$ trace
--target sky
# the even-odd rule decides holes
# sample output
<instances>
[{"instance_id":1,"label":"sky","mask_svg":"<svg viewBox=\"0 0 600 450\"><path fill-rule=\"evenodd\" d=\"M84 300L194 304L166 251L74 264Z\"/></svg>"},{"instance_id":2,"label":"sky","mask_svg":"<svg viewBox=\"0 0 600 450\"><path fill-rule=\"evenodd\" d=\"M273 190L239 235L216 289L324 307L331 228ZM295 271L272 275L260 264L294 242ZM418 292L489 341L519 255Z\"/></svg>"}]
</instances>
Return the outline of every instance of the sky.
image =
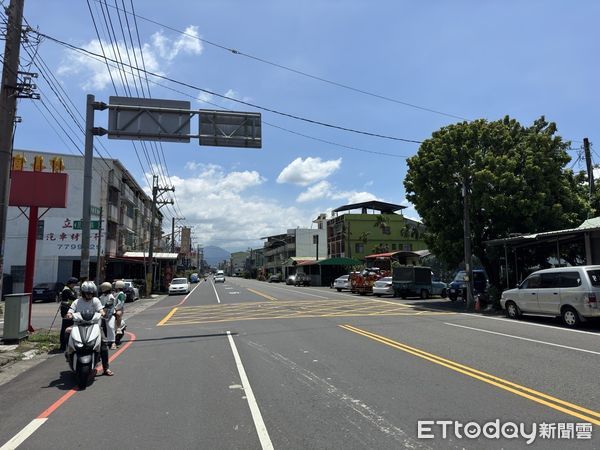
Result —
<instances>
[{"instance_id":1,"label":"sky","mask_svg":"<svg viewBox=\"0 0 600 450\"><path fill-rule=\"evenodd\" d=\"M166 230L172 217L186 217L182 224L192 227L194 244L216 245L233 252L262 245L260 237L286 232L290 228L310 228L318 215L346 204L376 199L407 206L403 214L414 219L420 217L405 196L406 158L416 154L420 142L445 125L482 118L492 121L509 115L527 126L541 115L558 124L558 133L572 143L570 168L585 169L580 157L583 137L591 139L594 162L600 162L600 131L600 90L598 86L600 29L593 24L600 15L599 1L503 1L307 0L300 2L288 0L180 0L173 2L150 0L25 0L24 16L31 28L50 37L41 39L32 31L21 55L22 70L45 73L35 80L42 100L19 99L15 148L70 154L82 153L86 94L106 103L112 94L191 101L191 108L262 112L262 149L200 146L194 138L190 143L135 144L96 136L97 156L118 158L145 189L156 172L162 184L175 186L174 205L163 209ZM159 78L125 67L125 76L116 67L58 44L51 38L128 63L169 79ZM94 125L107 127L107 113L97 111ZM196 120L192 121L192 133L198 133Z\"/></svg>"}]
</instances>

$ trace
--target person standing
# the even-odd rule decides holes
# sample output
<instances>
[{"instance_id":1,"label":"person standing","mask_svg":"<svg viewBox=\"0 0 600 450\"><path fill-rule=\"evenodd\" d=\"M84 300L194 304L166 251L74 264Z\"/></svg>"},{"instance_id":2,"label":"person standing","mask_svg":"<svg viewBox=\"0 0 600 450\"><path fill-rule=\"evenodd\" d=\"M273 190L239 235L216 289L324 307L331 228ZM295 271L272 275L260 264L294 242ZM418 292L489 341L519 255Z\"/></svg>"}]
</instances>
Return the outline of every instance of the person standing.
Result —
<instances>
[{"instance_id":1,"label":"person standing","mask_svg":"<svg viewBox=\"0 0 600 450\"><path fill-rule=\"evenodd\" d=\"M66 317L71 304L78 298L74 289L78 282L77 278L71 277L67 281L65 286L61 292L60 297L60 303L59 307L62 320L60 335L60 351L66 351L67 341L65 330L69 327L73 325L73 320Z\"/></svg>"},{"instance_id":2,"label":"person standing","mask_svg":"<svg viewBox=\"0 0 600 450\"><path fill-rule=\"evenodd\" d=\"M114 310L115 318L115 328L123 334L123 330L121 330L125 303L126 299L126 295L124 291L125 283L121 280L115 281L115 287L117 294L115 300L115 306ZM116 348L116 344L113 344L112 349Z\"/></svg>"},{"instance_id":3,"label":"person standing","mask_svg":"<svg viewBox=\"0 0 600 450\"><path fill-rule=\"evenodd\" d=\"M103 328L107 339L108 345L111 349L115 349L115 314L114 316L115 299L112 293L112 286L110 282L105 282L100 285L100 290L101 294L99 298L105 312L102 323Z\"/></svg>"}]
</instances>

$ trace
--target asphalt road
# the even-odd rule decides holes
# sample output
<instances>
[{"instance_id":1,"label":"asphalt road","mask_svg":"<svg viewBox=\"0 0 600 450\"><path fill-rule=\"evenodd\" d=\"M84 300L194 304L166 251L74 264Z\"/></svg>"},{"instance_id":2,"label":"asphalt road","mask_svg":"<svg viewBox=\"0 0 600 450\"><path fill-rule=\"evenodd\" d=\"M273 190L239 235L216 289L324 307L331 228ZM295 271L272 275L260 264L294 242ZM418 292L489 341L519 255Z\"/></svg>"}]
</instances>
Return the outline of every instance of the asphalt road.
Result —
<instances>
[{"instance_id":1,"label":"asphalt road","mask_svg":"<svg viewBox=\"0 0 600 450\"><path fill-rule=\"evenodd\" d=\"M190 295L168 297L128 320L131 341L112 354L115 377L99 377L83 392L73 390L73 379L61 354L51 358L0 387L0 445L16 437L23 440L20 448L33 449L118 446L132 449L193 448L228 449L280 448L284 449L325 448L337 449L454 448L600 448L600 392L599 386L600 329L570 331L543 320L511 321L496 317L453 313L439 308L441 301L413 302L389 298L361 297L324 288L286 286L229 277L225 284L199 283ZM513 433L511 422L524 429ZM543 438L545 430L555 439ZM472 422L465 431L459 426Z\"/></svg>"}]
</instances>

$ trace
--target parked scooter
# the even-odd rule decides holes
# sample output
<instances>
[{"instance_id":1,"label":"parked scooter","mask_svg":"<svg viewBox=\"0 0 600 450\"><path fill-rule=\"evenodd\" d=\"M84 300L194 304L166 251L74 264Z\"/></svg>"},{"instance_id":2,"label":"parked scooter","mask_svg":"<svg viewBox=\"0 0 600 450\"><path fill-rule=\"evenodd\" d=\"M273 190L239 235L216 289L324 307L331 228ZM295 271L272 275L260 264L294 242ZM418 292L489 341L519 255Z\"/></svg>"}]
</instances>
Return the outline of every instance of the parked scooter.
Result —
<instances>
[{"instance_id":1,"label":"parked scooter","mask_svg":"<svg viewBox=\"0 0 600 450\"><path fill-rule=\"evenodd\" d=\"M67 361L71 369L75 374L77 384L80 390L86 389L88 382L92 379L95 374L95 367L100 361L101 332L100 325L101 313L88 311L82 313L78 312L73 313L73 319L74 323L69 337L66 355Z\"/></svg>"}]
</instances>

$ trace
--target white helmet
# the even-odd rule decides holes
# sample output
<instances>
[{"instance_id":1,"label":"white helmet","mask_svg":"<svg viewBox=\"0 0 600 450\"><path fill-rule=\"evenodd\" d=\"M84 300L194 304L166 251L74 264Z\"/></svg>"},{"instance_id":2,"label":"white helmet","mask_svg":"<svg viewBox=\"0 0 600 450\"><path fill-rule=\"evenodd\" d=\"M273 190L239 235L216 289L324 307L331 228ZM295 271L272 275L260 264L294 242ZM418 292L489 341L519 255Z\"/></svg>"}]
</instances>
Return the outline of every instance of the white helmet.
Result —
<instances>
[{"instance_id":1,"label":"white helmet","mask_svg":"<svg viewBox=\"0 0 600 450\"><path fill-rule=\"evenodd\" d=\"M81 294L92 293L94 296L97 295L97 288L94 282L90 281L84 281L81 285Z\"/></svg>"},{"instance_id":2,"label":"white helmet","mask_svg":"<svg viewBox=\"0 0 600 450\"><path fill-rule=\"evenodd\" d=\"M123 280L119 280L115 282L115 288L118 289L124 289L125 285L124 281Z\"/></svg>"},{"instance_id":3,"label":"white helmet","mask_svg":"<svg viewBox=\"0 0 600 450\"><path fill-rule=\"evenodd\" d=\"M112 290L112 286L111 283L107 282L103 282L100 286L100 291L103 293L109 292Z\"/></svg>"}]
</instances>

